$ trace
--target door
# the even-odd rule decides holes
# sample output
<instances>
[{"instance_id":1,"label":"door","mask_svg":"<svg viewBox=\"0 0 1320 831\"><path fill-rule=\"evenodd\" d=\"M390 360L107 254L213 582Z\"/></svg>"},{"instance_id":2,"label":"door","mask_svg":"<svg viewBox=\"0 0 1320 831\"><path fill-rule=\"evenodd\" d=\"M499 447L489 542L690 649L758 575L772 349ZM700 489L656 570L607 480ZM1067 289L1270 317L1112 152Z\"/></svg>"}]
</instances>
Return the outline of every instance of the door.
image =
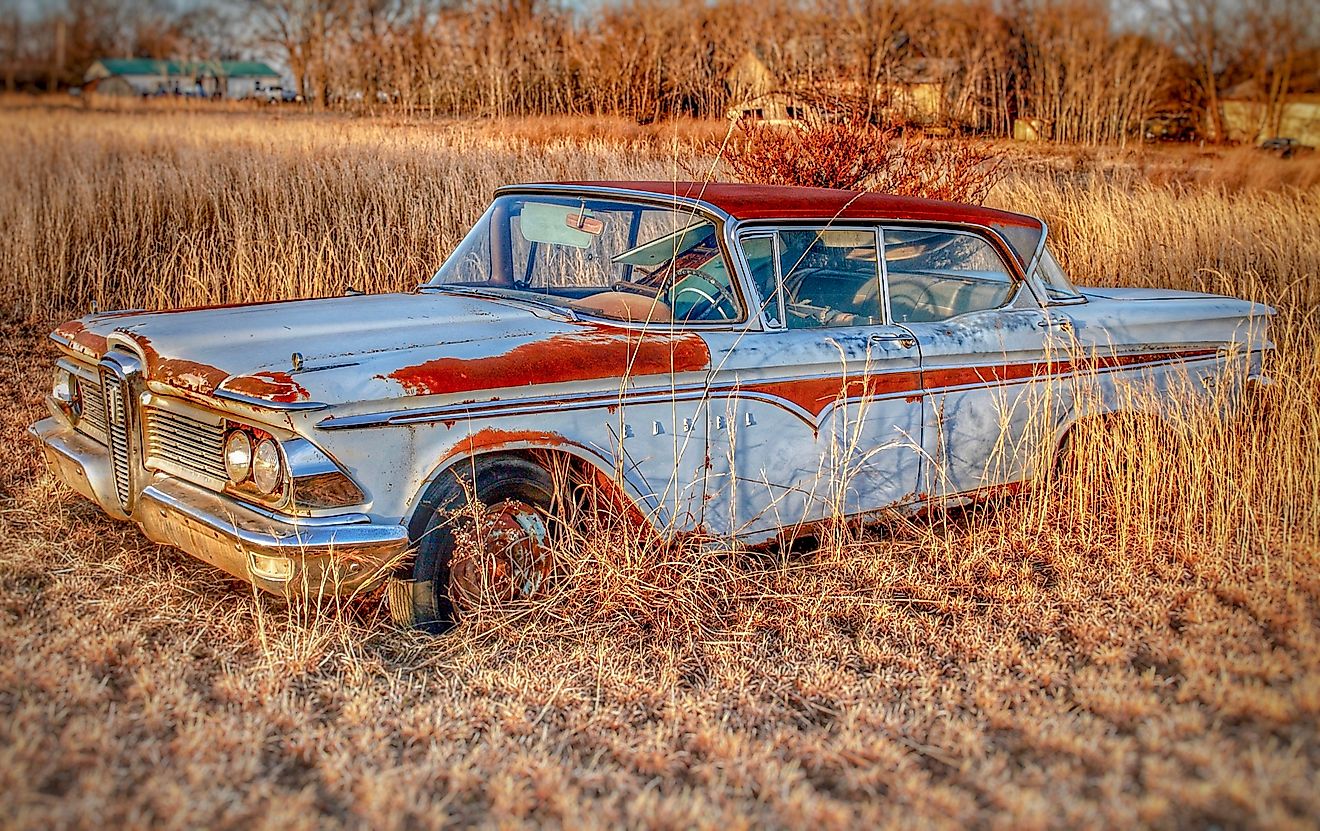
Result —
<instances>
[{"instance_id":1,"label":"door","mask_svg":"<svg viewBox=\"0 0 1320 831\"><path fill-rule=\"evenodd\" d=\"M740 239L761 303L766 330L708 335L715 370L712 376L710 452L722 457L716 467L727 470L725 487L710 491L708 518L719 516L722 529L755 541L775 535L779 529L836 516L866 513L915 498L922 450L919 347L911 332L885 321L878 228L782 228L745 235Z\"/></svg>"},{"instance_id":2,"label":"door","mask_svg":"<svg viewBox=\"0 0 1320 831\"><path fill-rule=\"evenodd\" d=\"M922 353L924 464L922 491L935 499L1020 483L1031 476L1056 428L1061 403L1055 382L1066 363L1049 360L1050 319L988 238L968 231L935 228L885 228L885 269L892 319L914 334Z\"/></svg>"}]
</instances>

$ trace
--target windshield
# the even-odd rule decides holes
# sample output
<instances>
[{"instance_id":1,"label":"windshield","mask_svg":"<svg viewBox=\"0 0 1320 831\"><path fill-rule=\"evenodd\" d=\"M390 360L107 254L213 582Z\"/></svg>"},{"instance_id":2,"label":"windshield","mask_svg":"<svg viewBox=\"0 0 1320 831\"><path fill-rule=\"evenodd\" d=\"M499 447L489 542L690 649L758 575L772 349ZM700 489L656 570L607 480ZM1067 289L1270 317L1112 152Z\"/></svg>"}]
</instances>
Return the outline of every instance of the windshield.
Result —
<instances>
[{"instance_id":1,"label":"windshield","mask_svg":"<svg viewBox=\"0 0 1320 831\"><path fill-rule=\"evenodd\" d=\"M743 319L743 310L719 241L719 231L714 222L686 207L664 207L621 199L540 195L501 195L426 286L493 292L563 305L581 312L629 321L678 321L727 322Z\"/></svg>"}]
</instances>

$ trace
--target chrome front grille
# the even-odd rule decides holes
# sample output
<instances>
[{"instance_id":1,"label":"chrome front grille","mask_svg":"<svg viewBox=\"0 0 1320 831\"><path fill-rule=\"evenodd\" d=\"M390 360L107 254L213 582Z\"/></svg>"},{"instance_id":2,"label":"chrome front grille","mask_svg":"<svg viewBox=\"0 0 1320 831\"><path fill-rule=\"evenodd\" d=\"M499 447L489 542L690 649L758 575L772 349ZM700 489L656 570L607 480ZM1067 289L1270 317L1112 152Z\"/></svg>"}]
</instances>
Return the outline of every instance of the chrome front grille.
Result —
<instances>
[{"instance_id":1,"label":"chrome front grille","mask_svg":"<svg viewBox=\"0 0 1320 831\"><path fill-rule=\"evenodd\" d=\"M127 382L110 369L103 367L101 371L103 408L108 446L116 495L121 506L126 512L130 510L132 498L132 482L129 438L130 432Z\"/></svg>"},{"instance_id":2,"label":"chrome front grille","mask_svg":"<svg viewBox=\"0 0 1320 831\"><path fill-rule=\"evenodd\" d=\"M79 389L81 397L81 416L77 425L79 430L95 438L104 440L107 432L106 409L101 384L95 381L91 381L79 376Z\"/></svg>"},{"instance_id":3,"label":"chrome front grille","mask_svg":"<svg viewBox=\"0 0 1320 831\"><path fill-rule=\"evenodd\" d=\"M176 473L191 473L223 482L226 478L223 458L224 428L222 423L209 423L179 412L149 406L144 409L145 436L148 466Z\"/></svg>"}]
</instances>

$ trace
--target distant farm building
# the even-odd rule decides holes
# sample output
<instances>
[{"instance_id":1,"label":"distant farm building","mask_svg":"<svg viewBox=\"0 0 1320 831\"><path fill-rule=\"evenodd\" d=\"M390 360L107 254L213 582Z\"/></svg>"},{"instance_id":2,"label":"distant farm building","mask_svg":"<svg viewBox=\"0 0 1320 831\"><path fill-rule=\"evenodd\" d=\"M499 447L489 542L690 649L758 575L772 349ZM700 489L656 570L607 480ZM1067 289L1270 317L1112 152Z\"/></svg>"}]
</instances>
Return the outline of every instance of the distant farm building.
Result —
<instances>
[{"instance_id":1,"label":"distant farm building","mask_svg":"<svg viewBox=\"0 0 1320 831\"><path fill-rule=\"evenodd\" d=\"M277 97L281 89L280 74L264 63L244 61L210 61L186 62L145 59L102 59L93 63L83 77L89 90L108 95L143 96L171 94L215 98L240 99Z\"/></svg>"},{"instance_id":2,"label":"distant farm building","mask_svg":"<svg viewBox=\"0 0 1320 831\"><path fill-rule=\"evenodd\" d=\"M1252 81L1228 89L1223 96L1221 107L1226 138L1232 141L1256 143L1275 138L1288 138L1308 147L1320 147L1320 93L1285 95L1273 108L1267 107L1257 85Z\"/></svg>"},{"instance_id":3,"label":"distant farm building","mask_svg":"<svg viewBox=\"0 0 1320 831\"><path fill-rule=\"evenodd\" d=\"M747 51L724 76L731 102L726 115L731 119L747 119L772 123L788 123L821 117L848 105L867 107L888 122L930 126L946 120L949 93L955 87L960 67L957 61L916 57L893 65L873 87L850 79L821 80L812 84L810 89L794 90L781 83L775 74L755 52Z\"/></svg>"},{"instance_id":4,"label":"distant farm building","mask_svg":"<svg viewBox=\"0 0 1320 831\"><path fill-rule=\"evenodd\" d=\"M801 97L781 88L774 74L754 52L747 51L724 77L732 103L727 111L727 117L733 120L744 119L772 124L784 124L802 121L817 116L816 109Z\"/></svg>"},{"instance_id":5,"label":"distant farm building","mask_svg":"<svg viewBox=\"0 0 1320 831\"><path fill-rule=\"evenodd\" d=\"M1013 140L1030 142L1047 140L1050 133L1050 123L1040 118L1016 118L1013 123Z\"/></svg>"},{"instance_id":6,"label":"distant farm building","mask_svg":"<svg viewBox=\"0 0 1320 831\"><path fill-rule=\"evenodd\" d=\"M944 119L948 110L948 97L962 68L956 60L920 57L897 65L888 78L877 83L877 97L888 120L897 122L924 125L934 124Z\"/></svg>"},{"instance_id":7,"label":"distant farm building","mask_svg":"<svg viewBox=\"0 0 1320 831\"><path fill-rule=\"evenodd\" d=\"M801 99L788 93L780 92L772 92L742 100L728 110L727 116L733 120L744 119L772 124L785 124L804 121L816 115L816 109Z\"/></svg>"}]
</instances>

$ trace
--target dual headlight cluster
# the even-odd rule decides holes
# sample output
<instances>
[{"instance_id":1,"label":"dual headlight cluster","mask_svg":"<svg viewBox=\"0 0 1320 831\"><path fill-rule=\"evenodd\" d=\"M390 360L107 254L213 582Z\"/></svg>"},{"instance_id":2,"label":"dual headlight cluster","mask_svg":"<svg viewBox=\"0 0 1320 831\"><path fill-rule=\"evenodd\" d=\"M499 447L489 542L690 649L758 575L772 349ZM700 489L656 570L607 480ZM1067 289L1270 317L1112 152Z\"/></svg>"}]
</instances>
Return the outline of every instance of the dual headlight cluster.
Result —
<instances>
[{"instance_id":1,"label":"dual headlight cluster","mask_svg":"<svg viewBox=\"0 0 1320 831\"><path fill-rule=\"evenodd\" d=\"M269 437L259 437L244 428L230 429L225 439L224 450L225 470L232 484L241 486L249 484L262 494L271 495L278 493L283 485L286 473L283 456L276 441Z\"/></svg>"}]
</instances>

